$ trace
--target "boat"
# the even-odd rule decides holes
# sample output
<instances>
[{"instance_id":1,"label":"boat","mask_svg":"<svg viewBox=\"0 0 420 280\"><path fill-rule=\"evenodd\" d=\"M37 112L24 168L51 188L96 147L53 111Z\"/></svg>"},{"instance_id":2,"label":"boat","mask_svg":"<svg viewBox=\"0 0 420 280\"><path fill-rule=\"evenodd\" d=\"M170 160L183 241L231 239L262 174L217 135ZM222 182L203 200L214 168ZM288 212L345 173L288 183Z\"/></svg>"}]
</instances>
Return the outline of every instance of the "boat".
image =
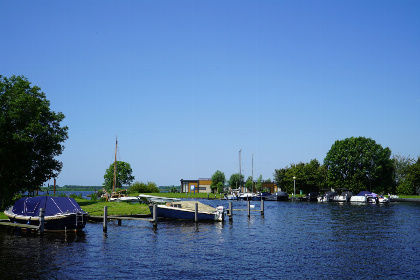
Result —
<instances>
[{"instance_id":1,"label":"boat","mask_svg":"<svg viewBox=\"0 0 420 280\"><path fill-rule=\"evenodd\" d=\"M157 215L158 218L174 219L185 220L195 220L195 209L196 203L198 206L198 213L197 211L199 221L223 221L226 214L223 206L217 206L217 209L197 201L178 201L176 202L168 202L164 205L158 204L150 204L149 207L151 213L153 214L154 205L156 205Z\"/></svg>"},{"instance_id":2,"label":"boat","mask_svg":"<svg viewBox=\"0 0 420 280\"><path fill-rule=\"evenodd\" d=\"M334 197L337 196L337 193L333 191L328 191L324 193L319 195L317 198L318 202L329 202L333 201Z\"/></svg>"},{"instance_id":3,"label":"boat","mask_svg":"<svg viewBox=\"0 0 420 280\"><path fill-rule=\"evenodd\" d=\"M381 194L378 198L378 203L387 203L391 201L386 197L382 195Z\"/></svg>"},{"instance_id":4,"label":"boat","mask_svg":"<svg viewBox=\"0 0 420 280\"><path fill-rule=\"evenodd\" d=\"M305 196L299 198L300 201L306 201L311 202L318 201L319 192L309 192L309 194Z\"/></svg>"},{"instance_id":5,"label":"boat","mask_svg":"<svg viewBox=\"0 0 420 280\"><path fill-rule=\"evenodd\" d=\"M73 198L63 197L37 196L39 197L27 197L17 200L14 205L10 207L4 212L11 222L23 224L28 224L38 226L40 225L40 221L39 217L41 208L45 209L44 220L44 231L69 230L80 230L84 228L88 219L88 213L82 210L78 203Z\"/></svg>"},{"instance_id":6,"label":"boat","mask_svg":"<svg viewBox=\"0 0 420 280\"><path fill-rule=\"evenodd\" d=\"M264 193L259 193L252 197L251 200L255 201L268 200L268 198L272 195L271 193L263 192Z\"/></svg>"},{"instance_id":7,"label":"boat","mask_svg":"<svg viewBox=\"0 0 420 280\"><path fill-rule=\"evenodd\" d=\"M350 202L368 202L369 198L371 201L372 197L373 197L371 192L367 191L362 191L355 195L350 198Z\"/></svg>"},{"instance_id":8,"label":"boat","mask_svg":"<svg viewBox=\"0 0 420 280\"><path fill-rule=\"evenodd\" d=\"M257 196L255 193L240 193L238 197L240 199L238 200L243 200L247 201L249 200L253 200L253 198Z\"/></svg>"},{"instance_id":9,"label":"boat","mask_svg":"<svg viewBox=\"0 0 420 280\"><path fill-rule=\"evenodd\" d=\"M346 189L336 189L339 191L341 190L342 192L338 195L334 196L333 201L336 202L349 202L351 197L353 196L352 192L351 192Z\"/></svg>"},{"instance_id":10,"label":"boat","mask_svg":"<svg viewBox=\"0 0 420 280\"><path fill-rule=\"evenodd\" d=\"M141 194L137 197L138 199L139 200L144 201L149 203L160 204L164 204L170 202L177 202L182 200L178 198L169 198L156 196Z\"/></svg>"},{"instance_id":11,"label":"boat","mask_svg":"<svg viewBox=\"0 0 420 280\"><path fill-rule=\"evenodd\" d=\"M266 200L271 201L287 201L289 200L289 196L287 192L279 191L275 193L270 195L266 198Z\"/></svg>"}]
</instances>

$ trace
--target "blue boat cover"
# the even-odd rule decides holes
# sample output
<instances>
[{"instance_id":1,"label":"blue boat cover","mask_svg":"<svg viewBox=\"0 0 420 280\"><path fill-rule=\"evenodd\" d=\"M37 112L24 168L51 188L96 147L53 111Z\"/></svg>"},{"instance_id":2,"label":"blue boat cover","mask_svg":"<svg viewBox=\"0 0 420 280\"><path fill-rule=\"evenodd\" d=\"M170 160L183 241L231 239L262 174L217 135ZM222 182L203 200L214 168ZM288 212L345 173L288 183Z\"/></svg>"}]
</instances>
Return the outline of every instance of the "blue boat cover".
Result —
<instances>
[{"instance_id":1,"label":"blue boat cover","mask_svg":"<svg viewBox=\"0 0 420 280\"><path fill-rule=\"evenodd\" d=\"M361 193L360 191L358 195L357 193L357 196L365 196L367 194L373 194L371 192L367 191L361 191Z\"/></svg>"},{"instance_id":2,"label":"blue boat cover","mask_svg":"<svg viewBox=\"0 0 420 280\"><path fill-rule=\"evenodd\" d=\"M12 212L17 215L32 216L39 216L39 212L40 208L45 208L45 216L51 216L56 214L65 213L70 213L83 212L79 205L73 198L65 197L59 197L42 196L38 197L32 197L22 198L15 202Z\"/></svg>"}]
</instances>

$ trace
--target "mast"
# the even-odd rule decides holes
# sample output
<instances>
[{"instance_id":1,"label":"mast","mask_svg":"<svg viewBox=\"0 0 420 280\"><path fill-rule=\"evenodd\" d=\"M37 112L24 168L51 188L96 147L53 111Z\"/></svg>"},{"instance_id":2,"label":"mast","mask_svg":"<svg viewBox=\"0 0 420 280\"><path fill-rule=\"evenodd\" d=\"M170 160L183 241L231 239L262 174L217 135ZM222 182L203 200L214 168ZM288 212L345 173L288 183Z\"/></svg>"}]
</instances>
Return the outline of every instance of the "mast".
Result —
<instances>
[{"instance_id":1,"label":"mast","mask_svg":"<svg viewBox=\"0 0 420 280\"><path fill-rule=\"evenodd\" d=\"M240 148L239 155L239 191L242 192L241 179L241 150Z\"/></svg>"},{"instance_id":2,"label":"mast","mask_svg":"<svg viewBox=\"0 0 420 280\"><path fill-rule=\"evenodd\" d=\"M117 152L117 136L116 138L116 144L115 153L114 168L113 184L112 194L113 193L115 192L116 180L116 168Z\"/></svg>"},{"instance_id":3,"label":"mast","mask_svg":"<svg viewBox=\"0 0 420 280\"><path fill-rule=\"evenodd\" d=\"M254 187L253 172L253 152L252 154L252 192L254 192Z\"/></svg>"}]
</instances>

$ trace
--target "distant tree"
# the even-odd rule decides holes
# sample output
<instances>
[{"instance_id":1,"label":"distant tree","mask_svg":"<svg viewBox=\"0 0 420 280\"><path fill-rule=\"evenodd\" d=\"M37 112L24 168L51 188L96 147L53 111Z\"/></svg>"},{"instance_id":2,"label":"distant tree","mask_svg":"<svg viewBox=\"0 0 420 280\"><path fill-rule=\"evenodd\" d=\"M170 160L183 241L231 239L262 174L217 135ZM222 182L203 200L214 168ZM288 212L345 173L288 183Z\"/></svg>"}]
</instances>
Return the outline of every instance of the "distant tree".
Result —
<instances>
[{"instance_id":1,"label":"distant tree","mask_svg":"<svg viewBox=\"0 0 420 280\"><path fill-rule=\"evenodd\" d=\"M252 176L249 176L246 181L245 184L245 188L246 186L247 190L252 192L253 190L252 191L253 187L253 180Z\"/></svg>"},{"instance_id":2,"label":"distant tree","mask_svg":"<svg viewBox=\"0 0 420 280\"><path fill-rule=\"evenodd\" d=\"M334 188L339 187L346 188L355 193L366 189L377 192L388 192L393 182L393 163L390 158L391 152L389 148L384 148L373 140L369 138L361 137L353 137L342 140L337 140L332 146L323 162L328 170L328 184Z\"/></svg>"},{"instance_id":3,"label":"distant tree","mask_svg":"<svg viewBox=\"0 0 420 280\"><path fill-rule=\"evenodd\" d=\"M68 127L59 125L64 120L65 114L53 112L50 108L50 103L39 87L33 86L24 76L13 76L9 78L0 75L0 192L0 209L11 203L13 196L17 193L27 191L32 192L39 188L46 181L57 176L62 168L62 163L55 158L64 151L63 143L68 137Z\"/></svg>"},{"instance_id":4,"label":"distant tree","mask_svg":"<svg viewBox=\"0 0 420 280\"><path fill-rule=\"evenodd\" d=\"M419 194L420 192L420 156L419 156L416 162L413 164L408 168L407 181L409 181L413 187L416 193Z\"/></svg>"},{"instance_id":5,"label":"distant tree","mask_svg":"<svg viewBox=\"0 0 420 280\"><path fill-rule=\"evenodd\" d=\"M160 191L156 184L153 182L147 182L147 184L145 183L136 181L136 182L132 184L129 188L129 192L132 193L159 193Z\"/></svg>"},{"instance_id":6,"label":"distant tree","mask_svg":"<svg viewBox=\"0 0 420 280\"><path fill-rule=\"evenodd\" d=\"M218 188L220 182L222 186L223 186L226 180L225 175L224 173L218 170L212 175L211 181L212 179L211 185L212 193L214 193Z\"/></svg>"},{"instance_id":7,"label":"distant tree","mask_svg":"<svg viewBox=\"0 0 420 280\"><path fill-rule=\"evenodd\" d=\"M260 174L257 180L255 187L257 192L261 192L263 183L263 178L261 174Z\"/></svg>"},{"instance_id":8,"label":"distant tree","mask_svg":"<svg viewBox=\"0 0 420 280\"><path fill-rule=\"evenodd\" d=\"M413 158L401 156L402 155L394 155L392 159L394 167L394 173L395 187L388 191L392 193L395 192L399 194L414 194L414 187L412 183L406 180L409 175L409 171L410 167L415 161Z\"/></svg>"},{"instance_id":9,"label":"distant tree","mask_svg":"<svg viewBox=\"0 0 420 280\"><path fill-rule=\"evenodd\" d=\"M134 176L132 176L132 170L130 164L126 162L121 161L117 161L116 164L116 184L115 188L123 188L123 186L127 186L131 184L134 180ZM103 186L107 189L112 189L113 185L114 175L114 164L113 162L105 172Z\"/></svg>"},{"instance_id":10,"label":"distant tree","mask_svg":"<svg viewBox=\"0 0 420 280\"><path fill-rule=\"evenodd\" d=\"M242 173L240 177L238 172L234 174L232 174L229 180L229 184L232 189L235 189L241 187L239 186L244 186L244 176Z\"/></svg>"}]
</instances>

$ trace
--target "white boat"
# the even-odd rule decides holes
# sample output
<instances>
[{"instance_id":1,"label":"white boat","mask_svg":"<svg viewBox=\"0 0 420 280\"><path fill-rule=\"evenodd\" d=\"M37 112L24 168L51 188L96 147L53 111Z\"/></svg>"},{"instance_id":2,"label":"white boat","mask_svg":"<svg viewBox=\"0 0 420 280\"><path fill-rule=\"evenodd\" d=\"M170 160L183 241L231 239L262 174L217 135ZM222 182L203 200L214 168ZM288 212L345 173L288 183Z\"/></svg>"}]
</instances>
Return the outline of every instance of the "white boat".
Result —
<instances>
[{"instance_id":1,"label":"white boat","mask_svg":"<svg viewBox=\"0 0 420 280\"><path fill-rule=\"evenodd\" d=\"M156 196L141 194L136 198L139 200L145 201L149 203L160 204L164 204L170 202L177 202L182 200L178 198L171 198Z\"/></svg>"},{"instance_id":2,"label":"white boat","mask_svg":"<svg viewBox=\"0 0 420 280\"><path fill-rule=\"evenodd\" d=\"M345 189L336 189L339 190L343 190L340 195L338 195L334 196L333 201L336 202L348 202L352 196L352 192L349 191Z\"/></svg>"},{"instance_id":3,"label":"white boat","mask_svg":"<svg viewBox=\"0 0 420 280\"><path fill-rule=\"evenodd\" d=\"M258 196L254 193L243 193L239 194L238 198L241 200L251 200L255 197Z\"/></svg>"},{"instance_id":4,"label":"white boat","mask_svg":"<svg viewBox=\"0 0 420 280\"><path fill-rule=\"evenodd\" d=\"M217 209L197 201L179 201L177 202L169 202L163 205L159 204L156 204L157 217L160 218L174 219L185 220L195 220L195 208L197 203L197 215L198 221L223 221L226 214L223 206L217 206ZM149 208L153 216L154 206L152 203Z\"/></svg>"},{"instance_id":5,"label":"white boat","mask_svg":"<svg viewBox=\"0 0 420 280\"><path fill-rule=\"evenodd\" d=\"M378 203L387 203L391 201L386 197L382 195L378 197Z\"/></svg>"},{"instance_id":6,"label":"white boat","mask_svg":"<svg viewBox=\"0 0 420 280\"><path fill-rule=\"evenodd\" d=\"M372 198L372 193L368 191L362 191L355 195L350 198L350 202L358 202L363 203L368 202L369 199Z\"/></svg>"}]
</instances>

